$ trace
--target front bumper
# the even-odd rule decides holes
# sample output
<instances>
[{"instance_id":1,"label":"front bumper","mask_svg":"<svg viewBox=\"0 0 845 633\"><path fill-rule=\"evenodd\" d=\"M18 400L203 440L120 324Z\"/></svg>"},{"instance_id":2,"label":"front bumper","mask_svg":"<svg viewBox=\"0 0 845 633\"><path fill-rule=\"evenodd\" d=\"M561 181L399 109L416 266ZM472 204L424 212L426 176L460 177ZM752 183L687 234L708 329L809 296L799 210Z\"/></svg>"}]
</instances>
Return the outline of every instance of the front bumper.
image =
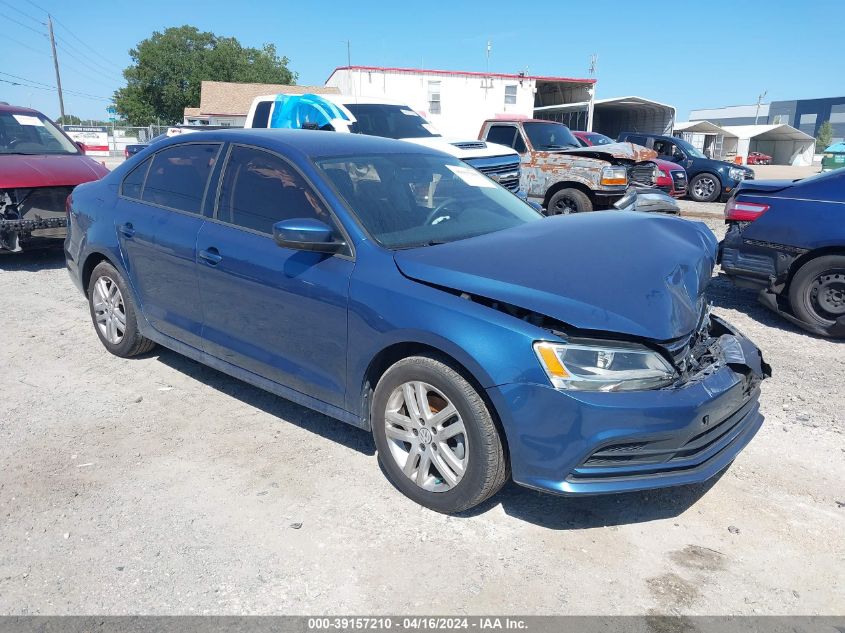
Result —
<instances>
[{"instance_id":1,"label":"front bumper","mask_svg":"<svg viewBox=\"0 0 845 633\"><path fill-rule=\"evenodd\" d=\"M616 393L564 391L537 384L509 384L488 389L488 393L499 414L507 436L513 477L518 484L544 491L567 495L602 494L659 488L706 481L727 467L760 428L763 418L759 410L759 384L768 370L755 345L732 330L729 339L735 342L730 360L708 376L674 387L660 390Z\"/></svg>"}]
</instances>

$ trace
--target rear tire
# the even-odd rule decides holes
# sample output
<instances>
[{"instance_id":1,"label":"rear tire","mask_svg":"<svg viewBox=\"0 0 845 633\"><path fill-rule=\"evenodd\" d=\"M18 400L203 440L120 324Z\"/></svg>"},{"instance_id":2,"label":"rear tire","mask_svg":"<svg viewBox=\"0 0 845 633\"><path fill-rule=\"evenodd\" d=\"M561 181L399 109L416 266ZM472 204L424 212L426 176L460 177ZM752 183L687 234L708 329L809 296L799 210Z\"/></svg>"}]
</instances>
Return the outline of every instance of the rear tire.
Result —
<instances>
[{"instance_id":1,"label":"rear tire","mask_svg":"<svg viewBox=\"0 0 845 633\"><path fill-rule=\"evenodd\" d=\"M455 513L477 506L500 490L509 475L502 442L490 412L478 392L459 372L440 360L425 356L414 356L399 361L390 367L380 379L373 395L371 417L374 437L380 463L389 481L401 492L421 505L441 513Z\"/></svg>"},{"instance_id":2,"label":"rear tire","mask_svg":"<svg viewBox=\"0 0 845 633\"><path fill-rule=\"evenodd\" d=\"M712 202L720 198L721 192L721 184L718 177L710 173L703 173L697 175L690 180L688 187L688 194L694 201L701 202Z\"/></svg>"},{"instance_id":3,"label":"rear tire","mask_svg":"<svg viewBox=\"0 0 845 633\"><path fill-rule=\"evenodd\" d=\"M155 347L155 343L141 335L137 323L137 310L130 289L123 278L114 266L107 261L103 261L96 266L92 272L88 287L89 309L96 333L107 350L114 355L125 358L147 353Z\"/></svg>"},{"instance_id":4,"label":"rear tire","mask_svg":"<svg viewBox=\"0 0 845 633\"><path fill-rule=\"evenodd\" d=\"M816 331L828 335L827 331L833 326L839 318L845 317L845 255L825 255L806 262L795 274L790 284L788 296L791 307L795 316L812 327Z\"/></svg>"},{"instance_id":5,"label":"rear tire","mask_svg":"<svg viewBox=\"0 0 845 633\"><path fill-rule=\"evenodd\" d=\"M547 216L555 215L576 213L593 211L593 205L588 195L578 189L572 188L565 188L558 191L551 197L547 206Z\"/></svg>"}]
</instances>

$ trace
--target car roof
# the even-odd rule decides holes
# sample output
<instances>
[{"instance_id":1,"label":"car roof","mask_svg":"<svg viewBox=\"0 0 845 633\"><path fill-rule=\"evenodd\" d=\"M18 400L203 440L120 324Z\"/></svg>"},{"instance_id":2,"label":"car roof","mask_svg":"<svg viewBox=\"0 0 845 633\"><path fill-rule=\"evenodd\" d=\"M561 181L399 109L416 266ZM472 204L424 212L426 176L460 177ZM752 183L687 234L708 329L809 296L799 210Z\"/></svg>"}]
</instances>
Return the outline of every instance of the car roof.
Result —
<instances>
[{"instance_id":1,"label":"car roof","mask_svg":"<svg viewBox=\"0 0 845 633\"><path fill-rule=\"evenodd\" d=\"M0 104L0 112L24 113L27 114L43 116L43 114L36 110L29 108L7 104Z\"/></svg>"},{"instance_id":2,"label":"car roof","mask_svg":"<svg viewBox=\"0 0 845 633\"><path fill-rule=\"evenodd\" d=\"M254 145L283 152L293 151L312 158L367 154L408 153L450 156L444 152L416 144L380 137L358 134L349 134L326 131L257 128L255 129L233 129L206 131L176 136L156 144L157 149L181 143L193 143L203 141L221 141Z\"/></svg>"}]
</instances>

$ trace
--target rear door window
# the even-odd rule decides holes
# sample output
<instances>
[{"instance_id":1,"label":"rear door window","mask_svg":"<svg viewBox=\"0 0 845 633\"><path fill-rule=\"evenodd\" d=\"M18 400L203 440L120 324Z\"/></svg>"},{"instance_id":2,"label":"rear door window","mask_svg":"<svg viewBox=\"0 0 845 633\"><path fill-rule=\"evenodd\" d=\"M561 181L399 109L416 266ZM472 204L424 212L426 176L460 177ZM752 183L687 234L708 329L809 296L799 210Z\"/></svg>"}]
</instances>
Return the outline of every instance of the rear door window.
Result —
<instances>
[{"instance_id":1,"label":"rear door window","mask_svg":"<svg viewBox=\"0 0 845 633\"><path fill-rule=\"evenodd\" d=\"M182 143L168 148L156 153L147 175L142 194L142 201L190 213L200 213L209 178L220 150L220 143Z\"/></svg>"},{"instance_id":2,"label":"rear door window","mask_svg":"<svg viewBox=\"0 0 845 633\"><path fill-rule=\"evenodd\" d=\"M124 179L121 186L121 194L125 197L140 200L143 186L146 175L152 159L148 158L132 170Z\"/></svg>"}]
</instances>

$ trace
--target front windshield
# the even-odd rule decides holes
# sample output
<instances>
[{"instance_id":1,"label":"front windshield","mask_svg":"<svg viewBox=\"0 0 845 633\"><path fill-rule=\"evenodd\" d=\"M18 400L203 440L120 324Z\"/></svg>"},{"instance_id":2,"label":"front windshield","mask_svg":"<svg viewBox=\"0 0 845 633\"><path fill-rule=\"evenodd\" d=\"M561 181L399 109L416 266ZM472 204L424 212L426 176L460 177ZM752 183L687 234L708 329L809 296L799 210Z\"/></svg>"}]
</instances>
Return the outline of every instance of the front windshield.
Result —
<instances>
[{"instance_id":1,"label":"front windshield","mask_svg":"<svg viewBox=\"0 0 845 633\"><path fill-rule=\"evenodd\" d=\"M562 124L551 122L525 122L524 128L534 150L547 150L576 148L580 147L579 143L569 129L569 128Z\"/></svg>"},{"instance_id":2,"label":"front windshield","mask_svg":"<svg viewBox=\"0 0 845 633\"><path fill-rule=\"evenodd\" d=\"M681 139L674 139L674 142L685 151L685 153L689 156L697 158L707 158L704 154L689 143Z\"/></svg>"},{"instance_id":3,"label":"front windshield","mask_svg":"<svg viewBox=\"0 0 845 633\"><path fill-rule=\"evenodd\" d=\"M459 160L423 154L412 153L347 156L318 160L317 164L327 179L344 199L370 235L386 248L398 249L446 243L494 232L529 222L540 220L542 216L530 206L482 174Z\"/></svg>"},{"instance_id":4,"label":"front windshield","mask_svg":"<svg viewBox=\"0 0 845 633\"><path fill-rule=\"evenodd\" d=\"M0 112L0 154L22 154L29 155L52 154L80 154L77 146L71 141L47 119L39 114L4 112Z\"/></svg>"},{"instance_id":5,"label":"front windshield","mask_svg":"<svg viewBox=\"0 0 845 633\"><path fill-rule=\"evenodd\" d=\"M349 126L350 132L395 139L436 137L440 136L429 123L418 114L405 106L386 104L344 104L357 120Z\"/></svg>"}]
</instances>

